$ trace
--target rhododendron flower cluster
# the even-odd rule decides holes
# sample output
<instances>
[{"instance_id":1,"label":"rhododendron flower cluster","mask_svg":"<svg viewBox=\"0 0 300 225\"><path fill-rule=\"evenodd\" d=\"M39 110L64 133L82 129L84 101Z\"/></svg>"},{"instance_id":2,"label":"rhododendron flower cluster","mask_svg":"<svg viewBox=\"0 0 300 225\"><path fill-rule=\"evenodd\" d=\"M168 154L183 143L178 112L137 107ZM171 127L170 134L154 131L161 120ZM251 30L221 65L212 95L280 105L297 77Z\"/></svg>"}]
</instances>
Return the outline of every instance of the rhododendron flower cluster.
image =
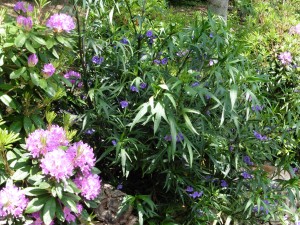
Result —
<instances>
[{"instance_id":1,"label":"rhododendron flower cluster","mask_svg":"<svg viewBox=\"0 0 300 225\"><path fill-rule=\"evenodd\" d=\"M31 30L31 29L33 25L33 23L31 17L18 16L16 20L17 21L17 25L21 26L22 27L26 30Z\"/></svg>"},{"instance_id":2,"label":"rhododendron flower cluster","mask_svg":"<svg viewBox=\"0 0 300 225\"><path fill-rule=\"evenodd\" d=\"M50 62L49 64L45 64L42 71L45 76L48 77L52 76L55 72L56 69L55 68Z\"/></svg>"},{"instance_id":3,"label":"rhododendron flower cluster","mask_svg":"<svg viewBox=\"0 0 300 225\"><path fill-rule=\"evenodd\" d=\"M51 16L48 20L46 24L46 26L52 29L56 32L63 32L61 31L69 32L74 29L75 29L75 23L72 17L66 14L60 13L62 14L55 14Z\"/></svg>"},{"instance_id":4,"label":"rhododendron flower cluster","mask_svg":"<svg viewBox=\"0 0 300 225\"><path fill-rule=\"evenodd\" d=\"M33 158L37 158L44 155L49 152L53 151L53 150L58 148L61 146L66 146L70 143L69 142L67 138L66 133L64 129L56 125L53 125L48 128L48 130L39 129L30 134L26 140L26 147L30 152L32 154Z\"/></svg>"},{"instance_id":5,"label":"rhododendron flower cluster","mask_svg":"<svg viewBox=\"0 0 300 225\"><path fill-rule=\"evenodd\" d=\"M19 1L15 4L14 9L16 11L21 11L25 13L28 12L32 12L34 8L32 5L26 2L20 1Z\"/></svg>"},{"instance_id":6,"label":"rhododendron flower cluster","mask_svg":"<svg viewBox=\"0 0 300 225\"><path fill-rule=\"evenodd\" d=\"M7 183L6 187L3 188L0 192L0 218L8 216L19 217L21 216L29 201L25 196L23 192L17 187L11 184Z\"/></svg>"},{"instance_id":7,"label":"rhododendron flower cluster","mask_svg":"<svg viewBox=\"0 0 300 225\"><path fill-rule=\"evenodd\" d=\"M283 65L289 65L292 61L292 56L290 52L282 52L278 57L278 58L281 62Z\"/></svg>"},{"instance_id":8,"label":"rhododendron flower cluster","mask_svg":"<svg viewBox=\"0 0 300 225\"><path fill-rule=\"evenodd\" d=\"M289 33L292 34L300 34L300 24L295 25L297 26L292 26L290 29Z\"/></svg>"},{"instance_id":9,"label":"rhododendron flower cluster","mask_svg":"<svg viewBox=\"0 0 300 225\"><path fill-rule=\"evenodd\" d=\"M45 154L45 155L41 160L41 166L43 174L48 174L55 178L57 180L64 180L68 178L73 175L73 171L74 167L72 162L72 158L65 151L61 149L56 149L52 151Z\"/></svg>"},{"instance_id":10,"label":"rhododendron flower cluster","mask_svg":"<svg viewBox=\"0 0 300 225\"><path fill-rule=\"evenodd\" d=\"M69 142L65 130L57 125L51 125L47 130L39 129L30 134L26 141L26 147L34 158L40 158L40 166L44 175L49 175L59 181L64 181L74 175L75 179L74 181L76 185L81 191L82 196L89 200L93 200L99 195L101 188L101 181L98 175L91 173L92 167L94 167L96 159L92 149L89 145L84 143L81 141L71 144ZM71 214L69 219L72 220Z\"/></svg>"},{"instance_id":11,"label":"rhododendron flower cluster","mask_svg":"<svg viewBox=\"0 0 300 225\"><path fill-rule=\"evenodd\" d=\"M75 178L74 182L76 185L81 191L81 193L80 194L88 200L92 200L96 198L99 194L101 189L101 181L98 175L89 173L91 174L89 174L85 176L79 176Z\"/></svg>"}]
</instances>

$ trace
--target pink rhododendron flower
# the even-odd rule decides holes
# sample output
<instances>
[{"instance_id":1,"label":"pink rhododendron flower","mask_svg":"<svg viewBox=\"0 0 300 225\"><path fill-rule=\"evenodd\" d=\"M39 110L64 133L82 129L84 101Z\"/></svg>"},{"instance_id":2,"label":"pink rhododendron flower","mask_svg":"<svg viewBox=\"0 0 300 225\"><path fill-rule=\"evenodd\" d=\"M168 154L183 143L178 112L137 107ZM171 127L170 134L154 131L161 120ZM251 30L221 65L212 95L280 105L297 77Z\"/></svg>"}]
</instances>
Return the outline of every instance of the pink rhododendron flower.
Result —
<instances>
[{"instance_id":1,"label":"pink rhododendron flower","mask_svg":"<svg viewBox=\"0 0 300 225\"><path fill-rule=\"evenodd\" d=\"M56 125L53 125L48 128L48 130L39 129L34 131L34 132L29 135L25 142L27 148L34 158L37 158L44 155L48 152L50 152L57 148L61 146L67 146L69 142L65 133L64 129Z\"/></svg>"},{"instance_id":2,"label":"pink rhododendron flower","mask_svg":"<svg viewBox=\"0 0 300 225\"><path fill-rule=\"evenodd\" d=\"M69 80L72 84L75 84L76 81L81 78L81 77L80 73L73 71L68 71L64 76L65 78Z\"/></svg>"},{"instance_id":3,"label":"pink rhododendron flower","mask_svg":"<svg viewBox=\"0 0 300 225\"><path fill-rule=\"evenodd\" d=\"M72 176L74 167L73 168L72 158L70 158L66 152L61 149L56 149L51 152L46 153L44 157L44 158L41 159L41 163L40 165L42 169L42 173L47 175L48 174L56 179L57 181L64 180Z\"/></svg>"},{"instance_id":4,"label":"pink rhododendron flower","mask_svg":"<svg viewBox=\"0 0 300 225\"><path fill-rule=\"evenodd\" d=\"M32 12L34 7L30 4L26 2L22 1L19 1L15 4L14 9L16 11L21 11L25 13L28 12Z\"/></svg>"},{"instance_id":5,"label":"pink rhododendron flower","mask_svg":"<svg viewBox=\"0 0 300 225\"><path fill-rule=\"evenodd\" d=\"M80 194L88 200L92 200L96 198L99 194L101 190L101 181L99 176L95 174L91 174L90 172L90 174L83 176L77 176L74 181L74 182L76 185L81 191L81 193Z\"/></svg>"},{"instance_id":6,"label":"pink rhododendron flower","mask_svg":"<svg viewBox=\"0 0 300 225\"><path fill-rule=\"evenodd\" d=\"M27 30L31 30L33 25L33 23L31 17L25 17L20 15L20 16L17 17L16 21L18 26L20 26Z\"/></svg>"},{"instance_id":7,"label":"pink rhododendron flower","mask_svg":"<svg viewBox=\"0 0 300 225\"><path fill-rule=\"evenodd\" d=\"M52 29L56 32L60 32L64 31L69 32L74 29L75 29L75 23L72 17L66 14L60 13L62 14L55 14L51 16L48 20L46 24L46 26Z\"/></svg>"},{"instance_id":8,"label":"pink rhododendron flower","mask_svg":"<svg viewBox=\"0 0 300 225\"><path fill-rule=\"evenodd\" d=\"M278 57L278 58L281 62L283 65L287 65L291 63L292 61L292 56L290 52L282 52Z\"/></svg>"},{"instance_id":9,"label":"pink rhododendron flower","mask_svg":"<svg viewBox=\"0 0 300 225\"><path fill-rule=\"evenodd\" d=\"M29 225L44 225L44 223L40 216L40 213L38 212L34 212L36 213L32 213L31 215L33 219L36 219ZM48 225L54 225L54 223L52 220L51 223Z\"/></svg>"},{"instance_id":10,"label":"pink rhododendron flower","mask_svg":"<svg viewBox=\"0 0 300 225\"><path fill-rule=\"evenodd\" d=\"M16 217L20 217L27 206L27 205L29 201L25 196L23 192L17 187L12 184L7 184L0 192L0 218L2 217L11 216Z\"/></svg>"},{"instance_id":11,"label":"pink rhododendron flower","mask_svg":"<svg viewBox=\"0 0 300 225\"><path fill-rule=\"evenodd\" d=\"M34 67L38 62L38 58L36 54L31 54L28 58L28 66L30 67Z\"/></svg>"},{"instance_id":12,"label":"pink rhododendron flower","mask_svg":"<svg viewBox=\"0 0 300 225\"><path fill-rule=\"evenodd\" d=\"M73 159L73 163L74 167L78 167L82 172L84 174L90 174L88 173L92 170L91 169L95 164L95 155L94 157L93 149L88 145L81 141L76 143L75 143L67 150L67 154L69 154Z\"/></svg>"},{"instance_id":13,"label":"pink rhododendron flower","mask_svg":"<svg viewBox=\"0 0 300 225\"><path fill-rule=\"evenodd\" d=\"M42 71L44 75L48 77L52 76L55 72L56 69L55 68L50 62L49 64L45 64Z\"/></svg>"}]
</instances>

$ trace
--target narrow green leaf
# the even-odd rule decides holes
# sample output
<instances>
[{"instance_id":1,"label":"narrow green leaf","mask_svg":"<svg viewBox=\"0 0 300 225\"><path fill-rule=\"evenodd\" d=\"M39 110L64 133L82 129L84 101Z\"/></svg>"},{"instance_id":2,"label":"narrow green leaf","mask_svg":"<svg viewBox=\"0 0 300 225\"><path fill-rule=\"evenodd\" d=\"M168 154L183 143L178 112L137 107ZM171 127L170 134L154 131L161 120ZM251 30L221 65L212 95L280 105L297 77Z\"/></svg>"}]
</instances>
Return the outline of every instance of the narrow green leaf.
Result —
<instances>
[{"instance_id":1,"label":"narrow green leaf","mask_svg":"<svg viewBox=\"0 0 300 225\"><path fill-rule=\"evenodd\" d=\"M61 199L62 203L66 206L73 212L77 213L78 212L77 210L76 203L70 198L66 196L63 196Z\"/></svg>"},{"instance_id":2,"label":"narrow green leaf","mask_svg":"<svg viewBox=\"0 0 300 225\"><path fill-rule=\"evenodd\" d=\"M45 40L41 38L34 35L31 35L31 38L36 42L42 45L46 45L46 44Z\"/></svg>"},{"instance_id":3,"label":"narrow green leaf","mask_svg":"<svg viewBox=\"0 0 300 225\"><path fill-rule=\"evenodd\" d=\"M185 123L188 129L194 133L198 134L199 136L199 134L192 124L188 116L186 115L188 114L183 113L183 118L184 116Z\"/></svg>"},{"instance_id":4,"label":"narrow green leaf","mask_svg":"<svg viewBox=\"0 0 300 225\"><path fill-rule=\"evenodd\" d=\"M34 84L37 86L39 86L39 77L37 73L33 72L34 73L30 73L30 76L33 83Z\"/></svg>"},{"instance_id":5,"label":"narrow green leaf","mask_svg":"<svg viewBox=\"0 0 300 225\"><path fill-rule=\"evenodd\" d=\"M130 130L133 128L136 123L138 123L141 118L147 113L148 109L148 103L146 103L142 104L139 108L140 110L135 117L131 125Z\"/></svg>"},{"instance_id":6,"label":"narrow green leaf","mask_svg":"<svg viewBox=\"0 0 300 225\"><path fill-rule=\"evenodd\" d=\"M48 195L46 196L40 196L39 198L35 198L31 200L28 204L26 208L25 213L29 213L28 214L40 211L45 204L48 200L51 197Z\"/></svg>"},{"instance_id":7,"label":"narrow green leaf","mask_svg":"<svg viewBox=\"0 0 300 225\"><path fill-rule=\"evenodd\" d=\"M12 98L6 94L5 94L1 92L0 93L0 99L5 105L18 111L18 109L16 104Z\"/></svg>"},{"instance_id":8,"label":"narrow green leaf","mask_svg":"<svg viewBox=\"0 0 300 225\"><path fill-rule=\"evenodd\" d=\"M237 89L235 86L235 88L230 90L229 92L230 92L231 107L231 109L233 109L237 98Z\"/></svg>"},{"instance_id":9,"label":"narrow green leaf","mask_svg":"<svg viewBox=\"0 0 300 225\"><path fill-rule=\"evenodd\" d=\"M32 130L33 126L34 126L30 118L26 117L24 117L23 121L23 125L26 132L28 135Z\"/></svg>"},{"instance_id":10,"label":"narrow green leaf","mask_svg":"<svg viewBox=\"0 0 300 225\"><path fill-rule=\"evenodd\" d=\"M10 74L10 79L16 79L20 77L26 70L26 67L21 67L20 69L16 70L11 73Z\"/></svg>"},{"instance_id":11,"label":"narrow green leaf","mask_svg":"<svg viewBox=\"0 0 300 225\"><path fill-rule=\"evenodd\" d=\"M45 194L49 193L48 192L46 189L42 189L37 187L28 187L24 189L23 190L24 194L28 196L37 196Z\"/></svg>"},{"instance_id":12,"label":"narrow green leaf","mask_svg":"<svg viewBox=\"0 0 300 225\"><path fill-rule=\"evenodd\" d=\"M24 166L26 167L23 167L15 171L15 172L11 178L11 179L16 180L24 180L29 174L29 172L28 172L30 168L29 166Z\"/></svg>"}]
</instances>

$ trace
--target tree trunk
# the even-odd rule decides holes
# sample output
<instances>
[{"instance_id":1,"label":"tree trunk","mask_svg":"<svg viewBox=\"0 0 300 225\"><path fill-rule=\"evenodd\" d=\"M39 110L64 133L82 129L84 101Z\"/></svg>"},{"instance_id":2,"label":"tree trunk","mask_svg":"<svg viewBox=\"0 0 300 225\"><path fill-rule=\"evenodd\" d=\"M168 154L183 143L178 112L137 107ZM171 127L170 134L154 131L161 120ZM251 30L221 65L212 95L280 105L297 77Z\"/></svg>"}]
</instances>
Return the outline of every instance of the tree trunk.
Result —
<instances>
[{"instance_id":1,"label":"tree trunk","mask_svg":"<svg viewBox=\"0 0 300 225\"><path fill-rule=\"evenodd\" d=\"M227 21L228 7L228 1L230 0L208 0L208 9L215 14L220 16L224 18L225 21Z\"/></svg>"}]
</instances>

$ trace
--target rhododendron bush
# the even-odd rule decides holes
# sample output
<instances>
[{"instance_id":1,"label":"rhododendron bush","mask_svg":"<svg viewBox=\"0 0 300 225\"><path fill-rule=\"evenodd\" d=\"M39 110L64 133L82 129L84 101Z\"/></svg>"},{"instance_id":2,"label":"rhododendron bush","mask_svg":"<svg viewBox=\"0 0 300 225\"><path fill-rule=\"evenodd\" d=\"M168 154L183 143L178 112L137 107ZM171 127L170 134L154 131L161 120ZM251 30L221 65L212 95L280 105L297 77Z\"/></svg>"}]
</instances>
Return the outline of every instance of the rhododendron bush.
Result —
<instances>
[{"instance_id":1,"label":"rhododendron bush","mask_svg":"<svg viewBox=\"0 0 300 225\"><path fill-rule=\"evenodd\" d=\"M5 183L7 184L0 191L0 219L9 222L24 224L32 221L32 224L58 224L65 221L70 222L82 222L88 220L88 212L84 209L92 206L99 195L101 190L101 178L96 174L95 163L95 156L91 147L87 144L81 141L72 143L68 137L71 133L66 132L63 128L56 125L49 125L47 129L40 129L36 130L27 137L25 142L24 149L12 149L6 152L9 165L6 172L12 175Z\"/></svg>"}]
</instances>

